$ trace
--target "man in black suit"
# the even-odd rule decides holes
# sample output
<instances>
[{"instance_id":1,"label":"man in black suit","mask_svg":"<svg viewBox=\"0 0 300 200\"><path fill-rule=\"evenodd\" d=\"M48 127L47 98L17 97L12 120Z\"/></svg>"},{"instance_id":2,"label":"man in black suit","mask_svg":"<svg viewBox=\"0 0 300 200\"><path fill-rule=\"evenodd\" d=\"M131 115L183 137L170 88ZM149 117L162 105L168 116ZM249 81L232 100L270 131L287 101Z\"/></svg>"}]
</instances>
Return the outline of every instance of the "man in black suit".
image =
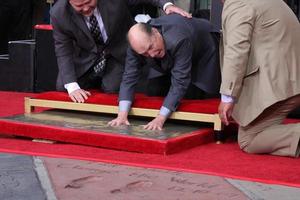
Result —
<instances>
[{"instance_id":1,"label":"man in black suit","mask_svg":"<svg viewBox=\"0 0 300 200\"><path fill-rule=\"evenodd\" d=\"M128 9L128 5L143 3L149 3L162 8L163 6L166 13L177 12L189 17L189 14L175 6L166 0L72 0L58 0L55 4L51 11L51 19L53 27L53 35L55 42L55 48L59 71L57 82L57 90L67 90L71 99L75 102L84 102L90 94L86 89L97 87L108 93L118 92L121 79L123 73L127 46L126 34L133 22L133 21Z\"/></svg>"},{"instance_id":2,"label":"man in black suit","mask_svg":"<svg viewBox=\"0 0 300 200\"><path fill-rule=\"evenodd\" d=\"M131 47L127 50L127 55L124 74L119 93L119 113L117 118L108 123L112 126L118 126L124 124L129 124L127 117L134 95L134 91L142 68L142 64L147 57L154 62L150 67L156 70L150 70L149 76L150 80L158 79L163 76L163 81L169 79L170 85L165 99L158 116L143 128L151 130L161 130L165 121L173 110L175 111L180 101L189 89L193 88L191 94L202 93L202 92L216 94L218 93L221 79L220 73L218 49L219 37L218 32L208 20L194 18L190 19L174 14L150 20L149 24L143 23L137 24L132 27L128 34L129 43ZM155 90L159 90L165 86L159 83ZM149 88L154 87L150 81ZM158 91L155 95L161 93Z\"/></svg>"}]
</instances>

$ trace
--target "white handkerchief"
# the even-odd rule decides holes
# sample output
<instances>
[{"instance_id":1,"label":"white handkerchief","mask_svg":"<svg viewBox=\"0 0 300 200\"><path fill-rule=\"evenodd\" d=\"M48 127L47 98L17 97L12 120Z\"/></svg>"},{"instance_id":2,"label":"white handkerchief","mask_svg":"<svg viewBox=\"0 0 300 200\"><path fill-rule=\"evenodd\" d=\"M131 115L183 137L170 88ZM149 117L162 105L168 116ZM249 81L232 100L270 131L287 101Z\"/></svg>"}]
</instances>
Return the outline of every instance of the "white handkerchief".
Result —
<instances>
[{"instance_id":1,"label":"white handkerchief","mask_svg":"<svg viewBox=\"0 0 300 200\"><path fill-rule=\"evenodd\" d=\"M139 14L134 17L136 18L134 18L137 23L147 23L150 19L151 21L151 17L147 14Z\"/></svg>"}]
</instances>

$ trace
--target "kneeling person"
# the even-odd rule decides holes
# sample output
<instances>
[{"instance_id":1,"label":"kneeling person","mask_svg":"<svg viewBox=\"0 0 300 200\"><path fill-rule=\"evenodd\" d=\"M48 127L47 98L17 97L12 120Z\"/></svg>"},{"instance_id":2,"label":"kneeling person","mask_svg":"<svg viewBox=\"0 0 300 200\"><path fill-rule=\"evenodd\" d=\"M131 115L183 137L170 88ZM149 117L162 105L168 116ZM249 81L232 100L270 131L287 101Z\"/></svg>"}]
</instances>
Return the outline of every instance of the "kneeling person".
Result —
<instances>
[{"instance_id":1,"label":"kneeling person","mask_svg":"<svg viewBox=\"0 0 300 200\"><path fill-rule=\"evenodd\" d=\"M189 19L176 15L170 15L150 20L149 24L141 23L132 26L128 33L128 38L130 45L127 51L125 70L121 84L119 95L119 110L118 117L108 124L115 127L124 124L130 125L127 118L134 96L135 87L142 72L142 67L146 59L150 60L151 65L149 74L150 82L161 77L170 78L170 86L165 98L163 104L157 117L143 128L150 130L161 130L165 121L172 112L176 110L180 102L190 87L199 88L199 91L203 91L207 93L213 93L217 94L220 86L220 73L218 49L219 38L218 32L211 23L206 20L193 18ZM157 86L156 90L161 89Z\"/></svg>"}]
</instances>

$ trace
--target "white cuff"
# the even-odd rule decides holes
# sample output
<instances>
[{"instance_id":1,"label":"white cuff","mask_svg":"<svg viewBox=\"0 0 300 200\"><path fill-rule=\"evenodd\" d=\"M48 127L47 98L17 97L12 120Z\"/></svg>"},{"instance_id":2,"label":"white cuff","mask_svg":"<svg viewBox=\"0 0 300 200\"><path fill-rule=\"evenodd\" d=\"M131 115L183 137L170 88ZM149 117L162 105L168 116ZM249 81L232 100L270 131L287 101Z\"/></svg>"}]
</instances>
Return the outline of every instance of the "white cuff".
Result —
<instances>
[{"instance_id":1,"label":"white cuff","mask_svg":"<svg viewBox=\"0 0 300 200\"><path fill-rule=\"evenodd\" d=\"M163 106L160 108L160 110L159 114L166 117L170 117L168 116L173 112L167 108Z\"/></svg>"},{"instance_id":2,"label":"white cuff","mask_svg":"<svg viewBox=\"0 0 300 200\"><path fill-rule=\"evenodd\" d=\"M168 2L164 4L163 9L165 12L166 10L166 8L171 5L175 5L171 2Z\"/></svg>"},{"instance_id":3,"label":"white cuff","mask_svg":"<svg viewBox=\"0 0 300 200\"><path fill-rule=\"evenodd\" d=\"M235 101L234 97L227 95L222 94L221 97L221 101L225 103L233 103Z\"/></svg>"},{"instance_id":4,"label":"white cuff","mask_svg":"<svg viewBox=\"0 0 300 200\"><path fill-rule=\"evenodd\" d=\"M69 94L76 90L81 89L77 82L70 82L72 83L65 84L64 87L68 92L68 94Z\"/></svg>"},{"instance_id":5,"label":"white cuff","mask_svg":"<svg viewBox=\"0 0 300 200\"><path fill-rule=\"evenodd\" d=\"M119 111L123 112L124 111L129 112L129 111L131 107L132 102L127 100L123 100L119 101Z\"/></svg>"}]
</instances>

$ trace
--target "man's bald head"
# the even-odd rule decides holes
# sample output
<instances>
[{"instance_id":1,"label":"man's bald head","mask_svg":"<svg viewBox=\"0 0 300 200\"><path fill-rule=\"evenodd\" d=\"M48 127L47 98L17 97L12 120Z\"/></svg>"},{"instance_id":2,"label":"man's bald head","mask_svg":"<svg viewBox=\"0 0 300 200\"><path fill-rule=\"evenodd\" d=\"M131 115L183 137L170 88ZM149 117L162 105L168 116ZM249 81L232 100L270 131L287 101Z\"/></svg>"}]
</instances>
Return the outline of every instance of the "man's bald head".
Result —
<instances>
[{"instance_id":1,"label":"man's bald head","mask_svg":"<svg viewBox=\"0 0 300 200\"><path fill-rule=\"evenodd\" d=\"M130 45L135 52L139 54L143 55L147 57L159 57L157 58L163 57L165 53L164 50L164 44L163 39L161 35L156 28L151 27L149 24L143 23L138 23L131 27L128 33L128 40Z\"/></svg>"},{"instance_id":2,"label":"man's bald head","mask_svg":"<svg viewBox=\"0 0 300 200\"><path fill-rule=\"evenodd\" d=\"M148 48L151 42L152 28L152 27L147 24L143 23L138 23L131 27L128 33L128 40L132 49L138 53L139 54L143 54Z\"/></svg>"}]
</instances>

